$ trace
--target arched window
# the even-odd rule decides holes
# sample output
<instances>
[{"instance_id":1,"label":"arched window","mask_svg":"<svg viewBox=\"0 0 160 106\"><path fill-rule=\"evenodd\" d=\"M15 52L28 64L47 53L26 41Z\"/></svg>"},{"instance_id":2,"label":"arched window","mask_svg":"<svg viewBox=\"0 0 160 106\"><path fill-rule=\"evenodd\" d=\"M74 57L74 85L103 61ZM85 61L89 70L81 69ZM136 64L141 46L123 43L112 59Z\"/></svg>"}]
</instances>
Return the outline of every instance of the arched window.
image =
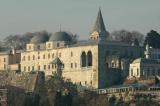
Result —
<instances>
[{"instance_id":1,"label":"arched window","mask_svg":"<svg viewBox=\"0 0 160 106\"><path fill-rule=\"evenodd\" d=\"M43 59L45 59L45 53L43 56Z\"/></svg>"},{"instance_id":2,"label":"arched window","mask_svg":"<svg viewBox=\"0 0 160 106\"><path fill-rule=\"evenodd\" d=\"M54 58L54 52L52 55L52 58Z\"/></svg>"},{"instance_id":3,"label":"arched window","mask_svg":"<svg viewBox=\"0 0 160 106\"><path fill-rule=\"evenodd\" d=\"M50 54L48 54L48 59L50 59Z\"/></svg>"},{"instance_id":4,"label":"arched window","mask_svg":"<svg viewBox=\"0 0 160 106\"><path fill-rule=\"evenodd\" d=\"M92 54L90 50L87 54L87 66L92 66Z\"/></svg>"},{"instance_id":5,"label":"arched window","mask_svg":"<svg viewBox=\"0 0 160 106\"><path fill-rule=\"evenodd\" d=\"M28 56L28 61L30 61L30 56Z\"/></svg>"},{"instance_id":6,"label":"arched window","mask_svg":"<svg viewBox=\"0 0 160 106\"><path fill-rule=\"evenodd\" d=\"M82 67L86 67L86 53L84 52L82 52L81 57L81 65Z\"/></svg>"},{"instance_id":7,"label":"arched window","mask_svg":"<svg viewBox=\"0 0 160 106\"><path fill-rule=\"evenodd\" d=\"M73 56L73 52L71 52L71 58Z\"/></svg>"},{"instance_id":8,"label":"arched window","mask_svg":"<svg viewBox=\"0 0 160 106\"><path fill-rule=\"evenodd\" d=\"M28 65L28 71L30 71L30 67Z\"/></svg>"}]
</instances>

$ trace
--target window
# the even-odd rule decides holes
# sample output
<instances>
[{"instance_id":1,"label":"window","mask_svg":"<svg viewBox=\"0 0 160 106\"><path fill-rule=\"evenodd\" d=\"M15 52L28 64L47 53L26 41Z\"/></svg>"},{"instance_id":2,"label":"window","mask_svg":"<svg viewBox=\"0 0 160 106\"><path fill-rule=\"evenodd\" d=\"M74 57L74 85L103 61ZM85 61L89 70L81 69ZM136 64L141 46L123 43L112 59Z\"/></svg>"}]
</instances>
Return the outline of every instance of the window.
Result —
<instances>
[{"instance_id":1,"label":"window","mask_svg":"<svg viewBox=\"0 0 160 106\"><path fill-rule=\"evenodd\" d=\"M92 66L92 54L90 50L87 54L87 63L88 61L87 66Z\"/></svg>"},{"instance_id":2,"label":"window","mask_svg":"<svg viewBox=\"0 0 160 106\"><path fill-rule=\"evenodd\" d=\"M6 59L4 57L4 62L6 62Z\"/></svg>"},{"instance_id":3,"label":"window","mask_svg":"<svg viewBox=\"0 0 160 106\"><path fill-rule=\"evenodd\" d=\"M43 59L45 59L45 53L43 56Z\"/></svg>"},{"instance_id":4,"label":"window","mask_svg":"<svg viewBox=\"0 0 160 106\"><path fill-rule=\"evenodd\" d=\"M52 64L52 69L54 69L54 64Z\"/></svg>"},{"instance_id":5,"label":"window","mask_svg":"<svg viewBox=\"0 0 160 106\"><path fill-rule=\"evenodd\" d=\"M24 71L26 71L26 67L24 65Z\"/></svg>"},{"instance_id":6,"label":"window","mask_svg":"<svg viewBox=\"0 0 160 106\"><path fill-rule=\"evenodd\" d=\"M71 68L73 68L73 63L71 63Z\"/></svg>"},{"instance_id":7,"label":"window","mask_svg":"<svg viewBox=\"0 0 160 106\"><path fill-rule=\"evenodd\" d=\"M48 69L50 69L50 65L48 65Z\"/></svg>"},{"instance_id":8,"label":"window","mask_svg":"<svg viewBox=\"0 0 160 106\"><path fill-rule=\"evenodd\" d=\"M30 71L30 67L28 67L28 71Z\"/></svg>"},{"instance_id":9,"label":"window","mask_svg":"<svg viewBox=\"0 0 160 106\"><path fill-rule=\"evenodd\" d=\"M86 67L86 53L84 52L82 52L81 57L81 67Z\"/></svg>"},{"instance_id":10,"label":"window","mask_svg":"<svg viewBox=\"0 0 160 106\"><path fill-rule=\"evenodd\" d=\"M61 46L59 45L61 44L57 43L57 47Z\"/></svg>"},{"instance_id":11,"label":"window","mask_svg":"<svg viewBox=\"0 0 160 106\"><path fill-rule=\"evenodd\" d=\"M46 70L46 65L44 65L44 70Z\"/></svg>"},{"instance_id":12,"label":"window","mask_svg":"<svg viewBox=\"0 0 160 106\"><path fill-rule=\"evenodd\" d=\"M85 86L87 83L87 81L85 81Z\"/></svg>"},{"instance_id":13,"label":"window","mask_svg":"<svg viewBox=\"0 0 160 106\"><path fill-rule=\"evenodd\" d=\"M78 84L81 85L81 82Z\"/></svg>"},{"instance_id":14,"label":"window","mask_svg":"<svg viewBox=\"0 0 160 106\"><path fill-rule=\"evenodd\" d=\"M73 52L71 52L71 57L73 57Z\"/></svg>"},{"instance_id":15,"label":"window","mask_svg":"<svg viewBox=\"0 0 160 106\"><path fill-rule=\"evenodd\" d=\"M52 55L52 58L54 58L54 52Z\"/></svg>"},{"instance_id":16,"label":"window","mask_svg":"<svg viewBox=\"0 0 160 106\"><path fill-rule=\"evenodd\" d=\"M90 82L91 86L92 84L92 79Z\"/></svg>"},{"instance_id":17,"label":"window","mask_svg":"<svg viewBox=\"0 0 160 106\"><path fill-rule=\"evenodd\" d=\"M40 56L38 56L38 59L40 59Z\"/></svg>"},{"instance_id":18,"label":"window","mask_svg":"<svg viewBox=\"0 0 160 106\"><path fill-rule=\"evenodd\" d=\"M114 64L115 65L113 61L112 60L111 67L114 68Z\"/></svg>"},{"instance_id":19,"label":"window","mask_svg":"<svg viewBox=\"0 0 160 106\"><path fill-rule=\"evenodd\" d=\"M48 54L48 59L50 59L50 54Z\"/></svg>"}]
</instances>

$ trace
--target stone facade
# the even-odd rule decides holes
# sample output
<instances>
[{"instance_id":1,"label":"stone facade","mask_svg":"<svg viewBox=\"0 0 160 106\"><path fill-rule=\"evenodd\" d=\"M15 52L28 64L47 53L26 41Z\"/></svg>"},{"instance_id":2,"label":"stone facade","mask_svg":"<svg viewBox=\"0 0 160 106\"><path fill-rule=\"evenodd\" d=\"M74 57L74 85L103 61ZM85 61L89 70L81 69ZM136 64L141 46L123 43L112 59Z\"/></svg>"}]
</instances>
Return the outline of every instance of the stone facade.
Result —
<instances>
[{"instance_id":1,"label":"stone facade","mask_svg":"<svg viewBox=\"0 0 160 106\"><path fill-rule=\"evenodd\" d=\"M12 50L4 52L1 52L0 55L0 70L19 70L20 68L21 53L21 51L15 51L13 48Z\"/></svg>"}]
</instances>

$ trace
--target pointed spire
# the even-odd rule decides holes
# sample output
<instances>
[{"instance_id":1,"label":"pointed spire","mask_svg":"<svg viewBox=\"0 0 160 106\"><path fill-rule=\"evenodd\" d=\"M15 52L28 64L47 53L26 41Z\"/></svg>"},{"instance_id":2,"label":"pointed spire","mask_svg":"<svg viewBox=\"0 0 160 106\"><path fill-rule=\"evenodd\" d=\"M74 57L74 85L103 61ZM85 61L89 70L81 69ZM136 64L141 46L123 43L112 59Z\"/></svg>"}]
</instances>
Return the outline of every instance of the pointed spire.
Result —
<instances>
[{"instance_id":1,"label":"pointed spire","mask_svg":"<svg viewBox=\"0 0 160 106\"><path fill-rule=\"evenodd\" d=\"M98 17L97 15L96 23L95 23L93 31L102 32L106 32L105 26L102 15L101 10L101 8L99 8Z\"/></svg>"}]
</instances>

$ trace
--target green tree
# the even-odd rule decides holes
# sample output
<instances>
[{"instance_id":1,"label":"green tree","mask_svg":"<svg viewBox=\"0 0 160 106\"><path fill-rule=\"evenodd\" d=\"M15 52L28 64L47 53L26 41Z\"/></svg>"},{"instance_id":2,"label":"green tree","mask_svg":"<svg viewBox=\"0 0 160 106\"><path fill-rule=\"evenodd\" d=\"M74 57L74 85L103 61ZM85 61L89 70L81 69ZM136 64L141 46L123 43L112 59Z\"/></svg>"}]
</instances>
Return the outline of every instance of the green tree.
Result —
<instances>
[{"instance_id":1,"label":"green tree","mask_svg":"<svg viewBox=\"0 0 160 106\"><path fill-rule=\"evenodd\" d=\"M144 42L144 45L145 47L148 42L149 46L153 47L154 48L160 48L159 41L160 43L160 34L157 32L153 30L152 29L149 33L148 32Z\"/></svg>"}]
</instances>

